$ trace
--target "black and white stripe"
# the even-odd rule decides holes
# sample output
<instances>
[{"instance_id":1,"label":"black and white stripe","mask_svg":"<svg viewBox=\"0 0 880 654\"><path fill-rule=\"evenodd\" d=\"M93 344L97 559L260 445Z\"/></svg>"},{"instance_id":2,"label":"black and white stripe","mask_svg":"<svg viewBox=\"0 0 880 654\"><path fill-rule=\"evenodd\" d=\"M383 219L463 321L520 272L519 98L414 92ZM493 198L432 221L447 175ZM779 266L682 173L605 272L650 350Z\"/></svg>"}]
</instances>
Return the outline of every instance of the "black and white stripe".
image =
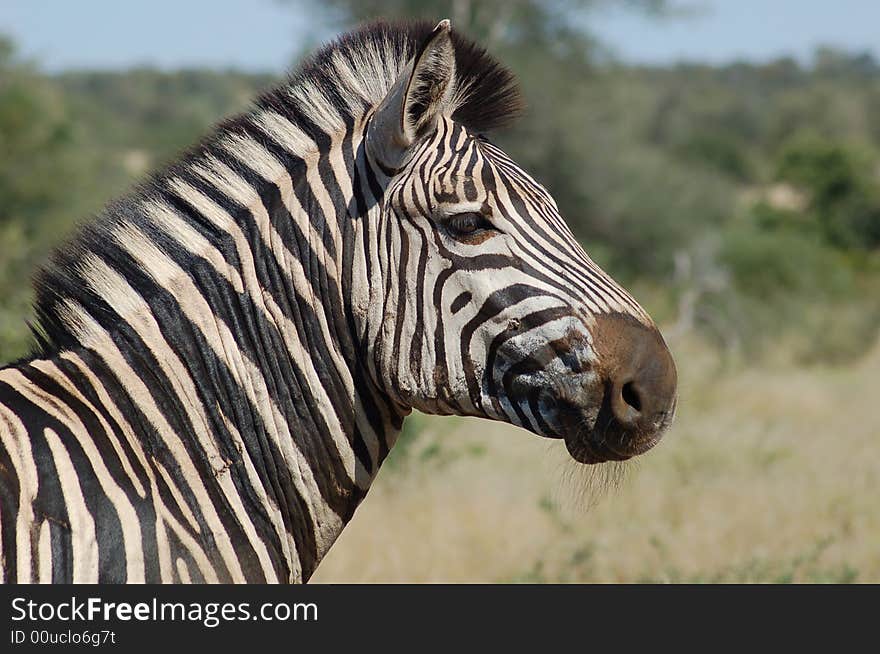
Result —
<instances>
[{"instance_id":1,"label":"black and white stripe","mask_svg":"<svg viewBox=\"0 0 880 654\"><path fill-rule=\"evenodd\" d=\"M512 116L519 101L510 75L478 47L441 26L377 24L350 34L320 52L283 86L259 99L251 112L222 125L200 146L108 210L57 253L37 284L40 352L0 373L0 573L6 582L301 582L309 578L364 496L410 410L474 415L512 422L543 435L560 436L563 428L548 412L540 381L572 371L588 376L598 357L591 333L597 314L625 314L650 327L645 311L586 256L560 217L552 197L480 133ZM387 140L390 111L411 138ZM477 214L478 228L456 231L455 219Z\"/></svg>"}]
</instances>

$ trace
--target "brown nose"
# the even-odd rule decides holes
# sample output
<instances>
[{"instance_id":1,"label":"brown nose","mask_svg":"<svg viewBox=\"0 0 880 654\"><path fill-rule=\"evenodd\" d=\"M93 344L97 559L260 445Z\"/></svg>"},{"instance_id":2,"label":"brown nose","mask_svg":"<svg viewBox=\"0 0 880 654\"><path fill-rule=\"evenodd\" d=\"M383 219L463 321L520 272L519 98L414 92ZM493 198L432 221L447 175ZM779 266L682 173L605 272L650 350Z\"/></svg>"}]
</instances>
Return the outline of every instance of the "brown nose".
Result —
<instances>
[{"instance_id":1,"label":"brown nose","mask_svg":"<svg viewBox=\"0 0 880 654\"><path fill-rule=\"evenodd\" d=\"M660 333L654 326L647 326L626 314L606 314L598 317L594 341L606 385L606 398L614 418L622 428L647 435L655 432L669 424L675 406L677 382L676 368L670 352Z\"/></svg>"}]
</instances>

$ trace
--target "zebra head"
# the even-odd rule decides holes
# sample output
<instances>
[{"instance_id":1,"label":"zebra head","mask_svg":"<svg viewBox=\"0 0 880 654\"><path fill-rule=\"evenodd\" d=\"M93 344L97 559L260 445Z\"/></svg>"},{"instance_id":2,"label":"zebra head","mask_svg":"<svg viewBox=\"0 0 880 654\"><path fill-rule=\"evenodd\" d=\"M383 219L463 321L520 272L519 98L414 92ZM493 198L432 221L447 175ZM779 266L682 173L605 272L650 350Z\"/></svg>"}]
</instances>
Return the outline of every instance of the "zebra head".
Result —
<instances>
[{"instance_id":1,"label":"zebra head","mask_svg":"<svg viewBox=\"0 0 880 654\"><path fill-rule=\"evenodd\" d=\"M476 131L481 112L494 114L489 123L517 103L512 77L481 50L451 33L445 20L430 33L368 120L365 137L366 157L385 182L375 240L375 263L367 316L375 373L381 384L398 404L430 413L479 416L513 423L545 437L563 438L572 457L585 463L627 459L655 445L672 420L676 399L676 371L672 357L656 326L641 306L593 262L577 242L548 192L505 154ZM494 96L480 104L479 92Z\"/></svg>"}]
</instances>

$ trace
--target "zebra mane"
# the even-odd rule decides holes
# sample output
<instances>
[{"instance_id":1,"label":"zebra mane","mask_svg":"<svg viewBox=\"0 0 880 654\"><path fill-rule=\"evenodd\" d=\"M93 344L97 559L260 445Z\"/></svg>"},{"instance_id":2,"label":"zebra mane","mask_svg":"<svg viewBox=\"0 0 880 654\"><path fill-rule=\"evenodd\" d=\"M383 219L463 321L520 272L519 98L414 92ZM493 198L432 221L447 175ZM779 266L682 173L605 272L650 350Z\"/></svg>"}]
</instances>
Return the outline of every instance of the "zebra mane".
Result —
<instances>
[{"instance_id":1,"label":"zebra mane","mask_svg":"<svg viewBox=\"0 0 880 654\"><path fill-rule=\"evenodd\" d=\"M407 63L433 31L435 25L426 21L394 23L381 21L371 23L341 36L308 58L284 86L262 97L257 104L282 111L290 105L289 96L294 97L307 118L320 121L324 119L320 96L318 104L310 102L312 91L322 95L344 116L356 117L383 99ZM507 125L517 117L522 108L522 100L514 75L477 44L454 30L450 32L455 52L455 78L453 84L451 117L475 132L487 131Z\"/></svg>"},{"instance_id":2,"label":"zebra mane","mask_svg":"<svg viewBox=\"0 0 880 654\"><path fill-rule=\"evenodd\" d=\"M348 130L369 110L378 105L433 29L432 23L421 21L402 23L375 22L345 34L308 57L286 81L256 99L250 111L220 123L206 138L140 185L133 192L109 204L96 219L83 224L72 238L56 250L34 279L36 324L30 326L37 345L31 356L48 357L67 347L80 344L68 309L71 303L80 305L93 314L105 312L103 300L85 287L84 261L99 257L124 270L128 264L120 260L113 245L114 231L133 223L149 236L157 228L145 214L144 206L157 199L166 200L166 190L176 177L197 171L212 173L224 167L240 172L243 166L230 152L255 138L264 143L267 137L282 145L288 153L302 158L328 145L330 135ZM511 123L523 107L515 77L480 46L452 30L451 36L455 51L455 77L447 110L452 118L474 132L487 131Z\"/></svg>"}]
</instances>

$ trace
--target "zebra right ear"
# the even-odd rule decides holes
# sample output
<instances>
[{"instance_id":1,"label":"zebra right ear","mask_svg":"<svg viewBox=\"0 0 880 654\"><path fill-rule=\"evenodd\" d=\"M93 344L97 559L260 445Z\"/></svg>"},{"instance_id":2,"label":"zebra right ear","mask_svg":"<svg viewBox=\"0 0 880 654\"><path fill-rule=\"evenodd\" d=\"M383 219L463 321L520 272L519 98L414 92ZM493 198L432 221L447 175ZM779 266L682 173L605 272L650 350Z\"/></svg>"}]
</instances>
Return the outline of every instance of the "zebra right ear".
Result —
<instances>
[{"instance_id":1,"label":"zebra right ear","mask_svg":"<svg viewBox=\"0 0 880 654\"><path fill-rule=\"evenodd\" d=\"M447 19L439 23L421 46L417 54L406 66L373 115L366 137L366 146L377 161L389 170L395 170L401 166L411 145L421 136L433 130L439 117L448 105L452 94L455 71L454 47L450 35L451 22Z\"/></svg>"}]
</instances>

